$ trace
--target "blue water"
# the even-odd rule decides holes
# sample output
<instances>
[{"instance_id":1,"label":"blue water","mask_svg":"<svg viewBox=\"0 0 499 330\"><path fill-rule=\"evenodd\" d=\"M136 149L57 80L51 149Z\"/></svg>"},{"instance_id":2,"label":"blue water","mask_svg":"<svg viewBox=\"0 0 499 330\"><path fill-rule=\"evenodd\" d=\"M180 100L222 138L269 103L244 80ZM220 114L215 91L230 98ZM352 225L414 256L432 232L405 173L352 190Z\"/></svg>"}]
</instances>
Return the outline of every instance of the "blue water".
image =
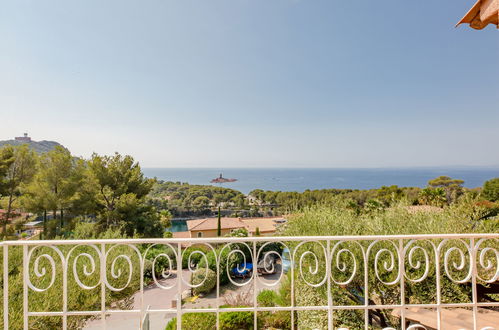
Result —
<instances>
[{"instance_id":1,"label":"blue water","mask_svg":"<svg viewBox=\"0 0 499 330\"><path fill-rule=\"evenodd\" d=\"M167 229L172 232L178 232L187 231L188 229L186 220L172 220L171 223L171 227Z\"/></svg>"},{"instance_id":2,"label":"blue water","mask_svg":"<svg viewBox=\"0 0 499 330\"><path fill-rule=\"evenodd\" d=\"M499 167L467 167L465 168L390 168L368 169L298 169L254 168L250 169L236 168L217 169L205 168L143 168L145 175L167 181L178 181L193 184L210 185L210 180L217 177L222 173L225 178L237 178L236 182L222 184L221 186L238 190L246 194L255 189L279 191L298 191L333 188L356 189L371 189L383 186L396 185L404 187L425 187L429 179L444 175L464 180L464 186L471 188L482 186L485 181L495 177L499 177Z\"/></svg>"}]
</instances>

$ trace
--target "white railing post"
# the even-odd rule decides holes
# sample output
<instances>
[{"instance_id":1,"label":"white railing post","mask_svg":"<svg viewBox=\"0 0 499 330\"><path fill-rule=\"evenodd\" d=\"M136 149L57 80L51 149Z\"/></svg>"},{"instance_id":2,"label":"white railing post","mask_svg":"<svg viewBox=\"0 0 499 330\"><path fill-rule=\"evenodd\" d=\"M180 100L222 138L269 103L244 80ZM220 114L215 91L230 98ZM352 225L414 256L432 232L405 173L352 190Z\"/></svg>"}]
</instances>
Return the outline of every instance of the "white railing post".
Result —
<instances>
[{"instance_id":1,"label":"white railing post","mask_svg":"<svg viewBox=\"0 0 499 330\"><path fill-rule=\"evenodd\" d=\"M216 265L216 317L216 329L220 329L220 310L219 312L220 306L220 275L222 270L220 270L220 263L221 255L217 255L216 250L214 253ZM207 265L205 266L209 267L208 262L207 260Z\"/></svg>"},{"instance_id":2,"label":"white railing post","mask_svg":"<svg viewBox=\"0 0 499 330\"><path fill-rule=\"evenodd\" d=\"M258 262L257 258L258 258L257 254L256 245L256 241L253 241L253 246L252 244L253 252L253 258L252 262L253 266L253 297L254 313L253 311L254 317L254 329L258 329L257 318L257 293L258 295L257 288L257 279L258 273L257 268Z\"/></svg>"},{"instance_id":3,"label":"white railing post","mask_svg":"<svg viewBox=\"0 0 499 330\"><path fill-rule=\"evenodd\" d=\"M66 263L69 261L64 258L60 261L62 262L63 274L63 325L63 330L67 330L67 324L68 300L67 293L68 295L67 276L67 268L68 264Z\"/></svg>"},{"instance_id":4,"label":"white railing post","mask_svg":"<svg viewBox=\"0 0 499 330\"><path fill-rule=\"evenodd\" d=\"M3 311L4 315L3 316L4 330L8 330L9 328L9 288L8 284L9 276L8 249L8 245L4 245L2 242L3 248Z\"/></svg>"},{"instance_id":5,"label":"white railing post","mask_svg":"<svg viewBox=\"0 0 499 330\"><path fill-rule=\"evenodd\" d=\"M28 249L28 245L24 245L23 248L23 329L27 330L29 325L28 320L29 307L28 302L29 293L28 292L28 287L27 282L28 284L29 270Z\"/></svg>"},{"instance_id":6,"label":"white railing post","mask_svg":"<svg viewBox=\"0 0 499 330\"><path fill-rule=\"evenodd\" d=\"M434 246L435 257L436 289L436 293L437 299L436 303L437 313L437 329L441 329L442 318L441 301L441 271L440 256L440 252L441 242L439 242L438 245Z\"/></svg>"},{"instance_id":7,"label":"white railing post","mask_svg":"<svg viewBox=\"0 0 499 330\"><path fill-rule=\"evenodd\" d=\"M294 288L295 280L294 272L295 260L295 251L294 251L290 249L289 253L290 255L290 260L291 266L290 264L291 276L291 303L290 301L291 309L291 329L294 330L295 326L295 309L294 311L295 303L295 286Z\"/></svg>"},{"instance_id":8,"label":"white railing post","mask_svg":"<svg viewBox=\"0 0 499 330\"><path fill-rule=\"evenodd\" d=\"M333 303L331 289L331 261L332 263L331 254L331 250L330 241L329 238L326 242L327 251L326 258L326 267L327 285L327 289L328 311L328 329L333 329Z\"/></svg>"},{"instance_id":9,"label":"white railing post","mask_svg":"<svg viewBox=\"0 0 499 330\"><path fill-rule=\"evenodd\" d=\"M182 244L178 243L177 250L177 307L176 305L177 311L177 330L181 330L182 322L182 283L183 278L182 269L182 256L181 245Z\"/></svg>"},{"instance_id":10,"label":"white railing post","mask_svg":"<svg viewBox=\"0 0 499 330\"><path fill-rule=\"evenodd\" d=\"M105 281L106 277L106 258L105 243L101 243L100 260L100 272L101 294L101 323L102 327L104 330L107 328L106 317L106 285Z\"/></svg>"},{"instance_id":11,"label":"white railing post","mask_svg":"<svg viewBox=\"0 0 499 330\"><path fill-rule=\"evenodd\" d=\"M400 311L401 319L401 323L402 329L405 329L406 325L405 320L405 265L404 261L405 257L404 252L404 243L402 239L400 239L399 242L398 250L399 262L399 270L401 275L400 278L400 296L401 306L402 306Z\"/></svg>"},{"instance_id":12,"label":"white railing post","mask_svg":"<svg viewBox=\"0 0 499 330\"><path fill-rule=\"evenodd\" d=\"M473 314L473 329L476 330L478 329L477 322L478 311L477 302L478 302L477 297L477 278L476 255L476 251L475 242L474 238L470 238L470 262L472 281L471 286L472 284L472 298L473 308L472 306Z\"/></svg>"}]
</instances>

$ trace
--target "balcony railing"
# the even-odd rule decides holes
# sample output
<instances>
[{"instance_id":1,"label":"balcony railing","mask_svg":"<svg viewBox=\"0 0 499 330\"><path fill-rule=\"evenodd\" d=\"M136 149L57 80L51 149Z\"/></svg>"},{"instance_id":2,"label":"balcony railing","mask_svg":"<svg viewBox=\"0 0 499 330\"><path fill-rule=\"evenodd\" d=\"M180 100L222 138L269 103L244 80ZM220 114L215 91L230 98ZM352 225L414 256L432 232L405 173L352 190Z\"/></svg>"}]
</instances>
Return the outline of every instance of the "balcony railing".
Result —
<instances>
[{"instance_id":1,"label":"balcony railing","mask_svg":"<svg viewBox=\"0 0 499 330\"><path fill-rule=\"evenodd\" d=\"M211 313L216 316L216 327L221 329L220 314L227 312L251 312L255 330L265 313L287 312L290 316L290 328L314 327L333 329L347 328L356 329L450 329L449 324L461 329L496 329L499 324L495 315L499 314L499 292L495 292L499 278L499 234L449 234L445 235L310 237L238 237L179 239L131 239L32 241L6 241L1 243L3 258L3 329L29 328L36 324L36 318L53 317L58 328L72 328L71 318L97 318L103 328L113 328L108 319L114 315L135 315L137 328L147 327L149 316L160 313L181 319L185 313ZM200 308L181 300L183 291L206 283L191 284L190 275L196 268L209 268L217 274L211 305ZM221 306L227 284L234 288L247 288L251 297L244 306ZM290 298L277 305L265 305L258 300L258 291L267 288L274 289L285 286ZM164 301L164 307L149 307L144 298L148 289L172 292L173 301ZM78 303L85 293L95 300L83 309ZM134 293L134 306L123 306L119 301ZM176 328L182 329L182 323L177 321ZM47 299L56 299L57 303L49 303Z\"/></svg>"}]
</instances>

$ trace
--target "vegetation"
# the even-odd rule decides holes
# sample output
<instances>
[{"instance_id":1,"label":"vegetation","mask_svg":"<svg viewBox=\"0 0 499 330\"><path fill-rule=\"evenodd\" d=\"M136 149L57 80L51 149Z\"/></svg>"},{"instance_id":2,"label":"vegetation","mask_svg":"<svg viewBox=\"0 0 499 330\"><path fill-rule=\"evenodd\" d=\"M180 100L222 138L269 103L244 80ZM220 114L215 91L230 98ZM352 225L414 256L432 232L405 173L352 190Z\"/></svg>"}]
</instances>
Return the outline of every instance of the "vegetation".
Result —
<instances>
[{"instance_id":1,"label":"vegetation","mask_svg":"<svg viewBox=\"0 0 499 330\"><path fill-rule=\"evenodd\" d=\"M56 277L52 287L43 292L29 291L29 309L33 311L40 310L42 305L45 311L62 310L62 302L63 282L61 274L62 265L57 253L53 249L46 247L40 247L35 250L31 258L30 272L33 285L39 288L46 288L50 285L52 267L47 258L41 257L44 253L54 258L56 269ZM92 268L87 258L79 258L76 264L76 269L78 276L85 285L96 288L89 290L84 290L77 283L72 271L68 271L68 310L99 310L101 305L100 295L99 270L89 272ZM23 296L22 247L11 246L9 252L9 329L21 329L23 322ZM116 258L116 270L121 270L121 276L114 278L110 272L110 262L119 255L128 256L133 263L138 263L138 258L133 250L125 246L118 246L109 252L108 278L114 287L125 287L128 277L128 265L123 258ZM111 305L127 309L132 302L130 296L140 288L139 273L134 270L130 283L124 290L117 292L106 290L106 304L109 309ZM29 329L62 329L62 319L58 317L29 317ZM97 235L93 229L96 225L90 224L78 224L75 233L85 233L86 238L89 230L95 234L92 238L108 239L127 238L120 230L110 229ZM90 247L79 246L68 260L71 268L76 261L75 256L79 253L89 253L95 260L99 260L95 250ZM83 316L68 317L68 328L73 329L81 328L87 317ZM34 260L40 256L39 270L45 268L47 272L40 277L35 276L33 270ZM58 246L58 247L65 256L73 246ZM0 325L3 321L3 307L0 311ZM77 236L71 236L72 239L84 238ZM0 250L0 258L3 258L3 250ZM3 288L3 276L0 280Z\"/></svg>"},{"instance_id":2,"label":"vegetation","mask_svg":"<svg viewBox=\"0 0 499 330\"><path fill-rule=\"evenodd\" d=\"M7 147L2 153L5 155L12 155L11 161L5 161L4 164L9 164L6 168L5 176L2 181L3 191L6 200L5 205L6 212L2 220L2 235L3 237L7 236L7 225L11 218L16 203L22 193L22 187L31 181L35 173L35 168L36 160L34 152L30 150L27 146L24 145L17 148Z\"/></svg>"},{"instance_id":3,"label":"vegetation","mask_svg":"<svg viewBox=\"0 0 499 330\"><path fill-rule=\"evenodd\" d=\"M62 145L57 142L53 141L30 141L30 142L11 140L2 140L4 141L0 141L0 148L8 146L15 147L26 145L27 146L32 150L37 153L40 154L48 152L56 148L56 147L60 147L64 148Z\"/></svg>"},{"instance_id":4,"label":"vegetation","mask_svg":"<svg viewBox=\"0 0 499 330\"><path fill-rule=\"evenodd\" d=\"M254 316L253 312L221 312L219 322L221 329L233 330L246 329L254 329ZM262 312L258 313L258 329L291 329L291 316L290 312L282 311L276 312ZM216 329L216 313L187 313L182 316L182 329L188 329L192 330L196 329ZM259 306L271 307L278 306L284 306L283 301L289 298L289 286L285 286L287 291L283 290L276 292L272 290L263 290L258 294L257 299ZM221 306L221 308L234 307L244 307L249 306L247 297L237 297L234 302ZM171 330L176 329L177 318L173 318L166 326L166 330Z\"/></svg>"},{"instance_id":5,"label":"vegetation","mask_svg":"<svg viewBox=\"0 0 499 330\"><path fill-rule=\"evenodd\" d=\"M38 155L25 144L18 147L6 146L0 150L0 208L7 210L2 218L2 236L7 237L12 233L13 227L8 232L8 226L11 222L14 211L25 210L43 218L44 226L44 238L51 238L57 235L68 236L78 222L97 222L96 233L102 233L111 228L118 229L128 236L162 237L165 227L170 224L171 214L166 210L160 211L147 200L155 180L145 178L138 163L130 156L122 156L118 154L111 156L102 156L94 154L90 160L73 157L68 150L58 146L46 153Z\"/></svg>"},{"instance_id":6,"label":"vegetation","mask_svg":"<svg viewBox=\"0 0 499 330\"><path fill-rule=\"evenodd\" d=\"M239 215L287 215L288 221L279 234L292 236L315 235L367 235L499 232L499 177L485 182L483 189L465 189L461 180L443 176L429 181L426 189L392 186L368 190L328 189L299 192L279 192L255 190L247 196L233 189L159 181L145 178L138 163L131 157L117 154L110 156L92 155L91 160L73 157L67 149L57 146L45 153L38 154L26 145L0 148L0 207L5 210L1 218L2 237L12 239L14 215L22 211L31 212L44 221L44 239L154 237L169 237L171 233L164 233L174 216ZM192 283L198 284L208 277L195 293L207 293L216 285L217 257L220 265L220 284L229 283L228 271L245 260L250 261L250 252L242 243L228 246L216 246L214 250L200 246L187 248L182 255L182 267L187 268L189 263L200 268L192 277ZM21 327L22 319L22 248L12 247L9 251L10 320L13 328ZM100 309L98 289L80 290L73 272L68 272L68 309L73 310ZM173 251L164 246L157 246L148 250L144 270L147 279L157 276L177 262ZM435 302L435 270L432 264L427 280L415 283L406 280L406 297L410 303ZM333 300L339 303L354 305L363 304L364 279L355 277L348 285L332 286ZM30 306L45 306L45 310L61 310L62 277L58 275L52 288L44 292L30 292ZM326 287L312 288L295 272L296 305L327 303ZM370 260L369 298L374 303L397 303L400 288L386 287L372 275L373 264ZM291 277L289 272L278 292L264 290L257 297L260 306L289 306ZM220 324L225 330L253 327L253 314L249 312L220 312ZM444 275L442 279L442 300L456 302L469 300L470 291L468 285L451 283ZM291 327L290 312L265 312L258 315L259 327L287 329ZM188 313L182 319L184 329L214 328L216 314ZM139 287L139 275L135 272L129 285L123 292L106 291L106 303L126 306L132 293ZM321 312L302 311L296 314L296 328L322 328L327 319ZM356 328L363 322L361 313L336 311L334 326ZM91 266L87 258L79 258L76 272L86 285L92 286L99 281L98 272L89 272ZM30 329L61 328L61 318L30 317ZM382 327L397 326L388 311L374 310L369 316L374 324ZM50 283L50 262L42 257L39 266L48 269L44 276L31 278L37 286L44 287ZM319 241L302 244L301 249L314 252L319 258L323 252ZM126 246L118 246L110 255L124 254L137 263L135 252ZM53 257L61 268L56 251L41 246L34 253L32 259L45 254ZM115 265L125 272L113 285L125 285L127 266L121 257ZM361 261L362 253L358 245L345 242L342 246L351 250L354 257ZM322 264L316 274L305 273L309 282L317 281L326 272ZM80 327L86 317L75 316L67 320L71 328ZM332 274L343 281L350 266L342 270L333 266ZM283 247L279 243L266 245L264 251L280 251ZM376 248L394 251L390 243L378 242ZM390 280L394 274L387 271L380 274L381 279ZM244 237L249 234L244 230L237 230L231 236ZM91 255L96 253L89 247L78 247L81 251ZM486 294L479 299L497 301L498 297ZM411 276L421 275L421 269L411 269ZM245 255L234 253L229 255L230 249L240 249ZM427 241L420 244L427 251L432 248ZM60 246L62 253L69 254L69 247ZM314 261L306 257L304 263L312 266ZM144 254L147 247L138 245L138 250ZM460 242L448 242L449 246L459 246ZM247 304L233 302L230 306L243 306ZM348 266L348 255L341 260ZM174 328L176 320L167 325Z\"/></svg>"},{"instance_id":7,"label":"vegetation","mask_svg":"<svg viewBox=\"0 0 499 330\"><path fill-rule=\"evenodd\" d=\"M158 208L167 209L171 212L173 216L179 217L202 216L213 215L217 214L218 207L220 207L225 211L225 215L249 209L249 205L245 195L238 191L232 189L207 185L191 185L186 183L174 182L157 181L153 187L149 196L150 202Z\"/></svg>"},{"instance_id":8,"label":"vegetation","mask_svg":"<svg viewBox=\"0 0 499 330\"><path fill-rule=\"evenodd\" d=\"M374 211L364 210L360 213L350 207L349 203L340 197L326 205L318 205L306 208L290 217L282 232L283 235L330 235L334 236L349 235L431 234L487 232L499 232L499 219L482 216L489 211L480 202L480 196L476 196L471 192L467 192L451 204L442 209L419 212L413 212L407 202L399 202L388 208ZM359 245L351 242L341 243L341 248L348 248L352 255L343 255L340 260L346 264L344 269L333 266L332 271L333 277L340 281L345 281L353 271L353 258L357 259L359 268L352 282L347 285L331 286L331 293L336 304L358 305L363 303L364 282L362 261L363 255ZM406 281L406 296L408 302L416 304L434 302L436 298L435 262L430 262L430 270L426 279L419 283ZM396 304L400 298L400 287L384 285L374 274L374 262L372 257L369 261L369 298L372 304ZM295 279L295 296L297 305L318 305L327 304L327 290L325 286L314 288L306 284L304 279L297 275ZM442 301L460 302L469 301L471 293L469 285L452 283L447 277L442 276ZM327 317L321 312L308 312L304 311L297 314L297 328L327 328ZM361 328L363 323L363 315L352 312L338 312L334 319L335 327ZM385 310L373 310L369 316L373 324L383 328L388 326L397 327L396 320ZM298 255L306 251L313 251L321 261L324 256L320 242L310 242L301 246ZM305 273L305 280L316 284L325 274L324 263L320 263L317 274ZM397 255L395 248L391 243L381 241L375 244L375 251L386 249ZM394 279L395 272L391 272L381 267L379 275L383 281L388 282ZM422 267L416 269L407 264L406 270L412 279L422 275ZM429 242L423 241L419 245L432 256L432 249ZM465 248L459 241L449 241L446 246ZM382 254L378 266L389 261L388 253ZM496 302L498 297L491 295L485 295L479 298ZM453 272L454 276L462 276L465 270ZM305 258L305 264L315 265L313 260ZM362 246L366 249L369 242L363 242Z\"/></svg>"},{"instance_id":9,"label":"vegetation","mask_svg":"<svg viewBox=\"0 0 499 330\"><path fill-rule=\"evenodd\" d=\"M485 182L483 187L482 194L483 198L492 202L499 202L499 178L495 178Z\"/></svg>"},{"instance_id":10,"label":"vegetation","mask_svg":"<svg viewBox=\"0 0 499 330\"><path fill-rule=\"evenodd\" d=\"M191 285L193 285L193 293L197 295L201 294L205 294L211 292L215 288L217 280L216 279L217 277L215 272L210 269L203 268L199 268L192 274L191 279Z\"/></svg>"}]
</instances>

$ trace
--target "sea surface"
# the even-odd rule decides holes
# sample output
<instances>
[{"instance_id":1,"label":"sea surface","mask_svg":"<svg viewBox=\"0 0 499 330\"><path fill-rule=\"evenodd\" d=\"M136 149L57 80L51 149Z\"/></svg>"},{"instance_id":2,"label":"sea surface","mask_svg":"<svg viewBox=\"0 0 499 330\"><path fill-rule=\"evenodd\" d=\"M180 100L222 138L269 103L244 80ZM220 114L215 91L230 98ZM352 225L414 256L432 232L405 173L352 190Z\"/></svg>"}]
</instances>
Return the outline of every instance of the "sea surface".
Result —
<instances>
[{"instance_id":1,"label":"sea surface","mask_svg":"<svg viewBox=\"0 0 499 330\"><path fill-rule=\"evenodd\" d=\"M471 188L482 186L485 181L495 177L499 177L499 167L431 168L377 168L373 169L361 168L346 169L334 168L330 169L282 168L222 168L218 169L212 168L142 168L147 177L155 177L164 181L185 182L190 184L215 185L238 190L246 194L255 189L278 191L296 191L300 192L307 190L336 188L343 189L371 189L383 186L397 185L403 187L425 187L428 181L438 176L445 175L458 179L464 180L464 186ZM239 181L220 184L211 184L209 181L217 177L222 173L224 178L234 178Z\"/></svg>"}]
</instances>

